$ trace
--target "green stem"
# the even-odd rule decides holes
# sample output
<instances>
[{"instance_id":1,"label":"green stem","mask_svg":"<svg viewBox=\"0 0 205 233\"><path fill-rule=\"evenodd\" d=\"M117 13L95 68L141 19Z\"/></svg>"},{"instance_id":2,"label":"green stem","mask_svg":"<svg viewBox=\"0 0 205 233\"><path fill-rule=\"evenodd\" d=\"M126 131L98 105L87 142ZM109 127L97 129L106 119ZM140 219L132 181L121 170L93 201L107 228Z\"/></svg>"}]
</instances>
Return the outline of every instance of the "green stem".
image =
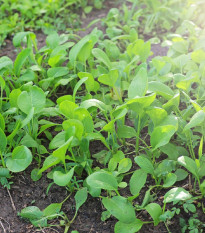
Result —
<instances>
[{"instance_id":1,"label":"green stem","mask_svg":"<svg viewBox=\"0 0 205 233\"><path fill-rule=\"evenodd\" d=\"M136 154L138 154L139 148L139 143L140 129L141 119L139 115L138 120L138 126L137 130L136 143Z\"/></svg>"},{"instance_id":2,"label":"green stem","mask_svg":"<svg viewBox=\"0 0 205 233\"><path fill-rule=\"evenodd\" d=\"M0 150L0 155L2 162L3 167L6 168L5 162L3 156L2 152Z\"/></svg>"}]
</instances>

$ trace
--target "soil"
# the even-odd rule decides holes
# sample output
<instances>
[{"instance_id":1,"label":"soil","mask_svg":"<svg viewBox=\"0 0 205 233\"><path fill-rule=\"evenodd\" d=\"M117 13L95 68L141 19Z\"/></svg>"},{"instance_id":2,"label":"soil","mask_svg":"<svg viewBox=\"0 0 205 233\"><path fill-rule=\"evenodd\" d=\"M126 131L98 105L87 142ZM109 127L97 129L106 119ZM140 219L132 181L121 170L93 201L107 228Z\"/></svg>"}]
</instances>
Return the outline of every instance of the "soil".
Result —
<instances>
[{"instance_id":1,"label":"soil","mask_svg":"<svg viewBox=\"0 0 205 233\"><path fill-rule=\"evenodd\" d=\"M63 227L54 227L39 229L34 228L31 224L20 218L17 214L19 212L25 207L33 205L37 206L42 210L50 204L60 202L65 199L68 195L67 191L65 189L53 184L46 196L46 190L51 180L48 179L45 173L39 181L33 182L30 176L31 170L36 166L33 163L26 171L16 174L15 175L12 180L13 183L10 190L4 189L0 185L0 233L29 233L40 232L45 233L64 232ZM98 198L93 198L89 196L87 201L79 210L77 217L71 226L69 232L76 229L80 233L110 233L114 232L114 226L117 221L113 216L104 222L101 219L101 214L105 209ZM89 23L97 18L102 18L106 16L110 8L115 5L109 1L106 1L106 8L100 10L96 10L82 19L83 21L83 28L86 28ZM12 44L12 40L8 39L6 41L6 46L0 49L0 56L8 56L14 61L16 57L17 51ZM142 233L159 233L168 232L164 224L162 223L155 227L151 224L145 224L139 232ZM63 206L63 210L67 215L71 220L75 212L75 203L74 198L72 195ZM153 56L165 56L167 52L167 48L162 48L159 43L156 45L152 45ZM169 228L172 233L177 233L181 232L179 221L179 217L175 217L170 223ZM97 27L104 31L100 21L86 30L79 31L78 33L81 37L91 32L94 27ZM41 32L35 32L37 36L38 46L40 48L44 46L46 36ZM103 146L99 144L93 143L91 145L91 154L99 152ZM150 217L146 212L142 212L139 217L143 220L150 221ZM199 212L199 218L202 222L205 221L203 212ZM130 191L126 189L122 191L124 196L128 196ZM160 194L157 198L159 204L162 204L162 199ZM50 224L54 225L59 224L59 220L55 220ZM181 217L188 219L187 214L183 213ZM135 200L141 203L142 200L137 199Z\"/></svg>"}]
</instances>

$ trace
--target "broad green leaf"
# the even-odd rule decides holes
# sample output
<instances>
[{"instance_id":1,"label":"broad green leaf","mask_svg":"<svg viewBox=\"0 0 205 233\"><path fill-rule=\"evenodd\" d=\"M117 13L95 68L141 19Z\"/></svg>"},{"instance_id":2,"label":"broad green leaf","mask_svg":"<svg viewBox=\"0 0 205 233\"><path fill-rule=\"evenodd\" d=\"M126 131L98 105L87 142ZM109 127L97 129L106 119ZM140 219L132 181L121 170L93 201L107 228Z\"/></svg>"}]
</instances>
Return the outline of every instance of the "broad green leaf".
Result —
<instances>
[{"instance_id":1,"label":"broad green leaf","mask_svg":"<svg viewBox=\"0 0 205 233\"><path fill-rule=\"evenodd\" d=\"M61 102L59 106L59 108L63 115L64 115L69 118L73 118L74 114L74 110L79 106L73 102L66 100L62 102Z\"/></svg>"},{"instance_id":2,"label":"broad green leaf","mask_svg":"<svg viewBox=\"0 0 205 233\"><path fill-rule=\"evenodd\" d=\"M189 123L185 126L183 131L185 131L201 124L205 119L205 112L202 110L198 111L198 112L194 114Z\"/></svg>"},{"instance_id":3,"label":"broad green leaf","mask_svg":"<svg viewBox=\"0 0 205 233\"><path fill-rule=\"evenodd\" d=\"M96 107L100 109L102 111L106 111L104 112L108 111L108 109L107 104L106 106L103 102L96 99L88 99L90 100L86 100L81 103L81 107L84 108L88 109L92 107Z\"/></svg>"},{"instance_id":4,"label":"broad green leaf","mask_svg":"<svg viewBox=\"0 0 205 233\"><path fill-rule=\"evenodd\" d=\"M3 177L9 178L10 176L9 172L11 172L7 169L8 168L0 167L0 178Z\"/></svg>"},{"instance_id":5,"label":"broad green leaf","mask_svg":"<svg viewBox=\"0 0 205 233\"><path fill-rule=\"evenodd\" d=\"M9 157L6 161L6 165L9 170L13 172L20 172L24 170L31 164L32 160L32 155L30 150L25 146L19 146L15 148L12 153L12 157Z\"/></svg>"},{"instance_id":6,"label":"broad green leaf","mask_svg":"<svg viewBox=\"0 0 205 233\"><path fill-rule=\"evenodd\" d=\"M55 183L60 186L64 186L68 185L73 176L74 172L74 168L70 169L70 171L66 173L62 173L61 171L54 171L53 176L54 183Z\"/></svg>"},{"instance_id":7,"label":"broad green leaf","mask_svg":"<svg viewBox=\"0 0 205 233\"><path fill-rule=\"evenodd\" d=\"M137 112L139 111L139 113L143 109L150 106L152 104L156 97L156 94L154 93L152 94L147 96L141 97L136 97L128 101L127 104L130 109Z\"/></svg>"},{"instance_id":8,"label":"broad green leaf","mask_svg":"<svg viewBox=\"0 0 205 233\"><path fill-rule=\"evenodd\" d=\"M47 36L46 41L47 46L52 49L56 48L60 43L60 38L57 32L53 32Z\"/></svg>"},{"instance_id":9,"label":"broad green leaf","mask_svg":"<svg viewBox=\"0 0 205 233\"><path fill-rule=\"evenodd\" d=\"M198 172L197 166L194 160L186 156L182 156L178 158L178 161L180 165L184 167L196 177L199 177Z\"/></svg>"},{"instance_id":10,"label":"broad green leaf","mask_svg":"<svg viewBox=\"0 0 205 233\"><path fill-rule=\"evenodd\" d=\"M84 127L81 121L74 119L70 119L65 121L64 121L62 125L64 130L66 131L71 127L75 127L75 135L80 141L83 135L84 129Z\"/></svg>"},{"instance_id":11,"label":"broad green leaf","mask_svg":"<svg viewBox=\"0 0 205 233\"><path fill-rule=\"evenodd\" d=\"M87 199L88 194L87 193L87 188L85 187L81 189L77 191L77 192L74 197L75 198L76 206L76 212L78 211L80 207L84 204Z\"/></svg>"},{"instance_id":12,"label":"broad green leaf","mask_svg":"<svg viewBox=\"0 0 205 233\"><path fill-rule=\"evenodd\" d=\"M180 92L179 92L172 97L174 98L171 98L168 102L163 105L163 108L166 110L173 106L174 106L178 107L180 102Z\"/></svg>"},{"instance_id":13,"label":"broad green leaf","mask_svg":"<svg viewBox=\"0 0 205 233\"><path fill-rule=\"evenodd\" d=\"M188 172L183 169L180 169L180 168L176 170L175 174L177 177L177 181L181 181L185 179L186 179L187 175L188 177Z\"/></svg>"},{"instance_id":14,"label":"broad green leaf","mask_svg":"<svg viewBox=\"0 0 205 233\"><path fill-rule=\"evenodd\" d=\"M107 85L111 87L114 87L118 79L119 75L119 73L117 69L113 69L107 74L103 74L99 76L98 80L99 82L105 84L103 85Z\"/></svg>"},{"instance_id":15,"label":"broad green leaf","mask_svg":"<svg viewBox=\"0 0 205 233\"><path fill-rule=\"evenodd\" d=\"M132 81L129 87L128 92L128 98L131 99L137 97L135 96L141 97L145 96L146 93L148 88L148 82L147 71L143 66L138 72L137 74Z\"/></svg>"},{"instance_id":16,"label":"broad green leaf","mask_svg":"<svg viewBox=\"0 0 205 233\"><path fill-rule=\"evenodd\" d=\"M75 103L75 97L78 90L82 84L88 80L88 77L83 77L85 78L80 79L75 86L73 92L73 100Z\"/></svg>"},{"instance_id":17,"label":"broad green leaf","mask_svg":"<svg viewBox=\"0 0 205 233\"><path fill-rule=\"evenodd\" d=\"M152 81L148 83L149 87L148 85L148 90L151 92L153 92L164 97L165 99L170 100L172 97L173 99L174 93L171 88L166 85L163 83L156 81Z\"/></svg>"},{"instance_id":18,"label":"broad green leaf","mask_svg":"<svg viewBox=\"0 0 205 233\"><path fill-rule=\"evenodd\" d=\"M34 168L31 173L31 178L33 181L37 181L41 179L42 175L43 174L39 173L39 169L38 168Z\"/></svg>"},{"instance_id":19,"label":"broad green leaf","mask_svg":"<svg viewBox=\"0 0 205 233\"><path fill-rule=\"evenodd\" d=\"M13 89L9 95L9 100L11 107L16 107L17 109L18 105L17 102L18 98L21 93L21 90L19 89Z\"/></svg>"},{"instance_id":20,"label":"broad green leaf","mask_svg":"<svg viewBox=\"0 0 205 233\"><path fill-rule=\"evenodd\" d=\"M14 73L17 74L15 75L19 77L20 75L21 69L23 65L27 59L31 52L31 49L29 48L25 48L27 49L22 50L18 55L14 63Z\"/></svg>"},{"instance_id":21,"label":"broad green leaf","mask_svg":"<svg viewBox=\"0 0 205 233\"><path fill-rule=\"evenodd\" d=\"M200 49L196 50L191 53L191 57L193 61L200 64L201 62L201 61L205 60L205 54L204 50Z\"/></svg>"},{"instance_id":22,"label":"broad green leaf","mask_svg":"<svg viewBox=\"0 0 205 233\"><path fill-rule=\"evenodd\" d=\"M95 81L92 74L91 73L83 72L79 72L78 75L80 79L81 79L85 77L89 78L85 81L86 89L89 91L87 92L96 91L98 90L95 90Z\"/></svg>"},{"instance_id":23,"label":"broad green leaf","mask_svg":"<svg viewBox=\"0 0 205 233\"><path fill-rule=\"evenodd\" d=\"M63 131L59 133L51 140L51 141L49 145L49 149L52 149L50 150L55 149L60 147L66 142L65 137L66 133L67 132Z\"/></svg>"},{"instance_id":24,"label":"broad green leaf","mask_svg":"<svg viewBox=\"0 0 205 233\"><path fill-rule=\"evenodd\" d=\"M165 180L164 181L163 187L167 188L172 186L173 185L174 185L177 180L177 176L173 173L168 173L166 176Z\"/></svg>"},{"instance_id":25,"label":"broad green leaf","mask_svg":"<svg viewBox=\"0 0 205 233\"><path fill-rule=\"evenodd\" d=\"M3 130L0 128L0 153L3 153L5 151L7 143L7 139L5 134Z\"/></svg>"},{"instance_id":26,"label":"broad green leaf","mask_svg":"<svg viewBox=\"0 0 205 233\"><path fill-rule=\"evenodd\" d=\"M94 56L96 58L106 66L109 68L107 69L111 69L111 63L106 53L100 49L98 48L94 48L92 51L92 53Z\"/></svg>"},{"instance_id":27,"label":"broad green leaf","mask_svg":"<svg viewBox=\"0 0 205 233\"><path fill-rule=\"evenodd\" d=\"M132 165L132 160L129 158L126 158L122 159L119 163L118 168L118 172L121 173L125 173L129 171L131 169Z\"/></svg>"},{"instance_id":28,"label":"broad green leaf","mask_svg":"<svg viewBox=\"0 0 205 233\"><path fill-rule=\"evenodd\" d=\"M65 157L66 153L72 142L73 138L74 137L70 137L64 144L57 149L58 150L53 151L53 156L58 158L63 162L61 163L65 164Z\"/></svg>"},{"instance_id":29,"label":"broad green leaf","mask_svg":"<svg viewBox=\"0 0 205 233\"><path fill-rule=\"evenodd\" d=\"M45 160L43 164L43 167L39 170L39 174L43 172L49 168L58 164L59 162L60 164L60 159L52 155L48 156Z\"/></svg>"},{"instance_id":30,"label":"broad green leaf","mask_svg":"<svg viewBox=\"0 0 205 233\"><path fill-rule=\"evenodd\" d=\"M132 195L136 195L140 193L141 190L144 186L146 182L147 177L147 173L143 170L141 169L139 169L135 171L131 177L130 182L130 191Z\"/></svg>"},{"instance_id":31,"label":"broad green leaf","mask_svg":"<svg viewBox=\"0 0 205 233\"><path fill-rule=\"evenodd\" d=\"M177 188L173 188L167 192L164 196L164 203L166 203L175 202L175 203L180 201L184 201L188 200L192 198L192 196L189 192L184 189L180 187L175 187Z\"/></svg>"},{"instance_id":32,"label":"broad green leaf","mask_svg":"<svg viewBox=\"0 0 205 233\"><path fill-rule=\"evenodd\" d=\"M157 150L156 149L167 144L176 131L176 127L175 127L172 125L165 125L163 126L159 126L155 128L151 135L151 139L150 140L153 150Z\"/></svg>"},{"instance_id":33,"label":"broad green leaf","mask_svg":"<svg viewBox=\"0 0 205 233\"><path fill-rule=\"evenodd\" d=\"M180 88L186 91L187 91L189 87L190 87L193 82L197 82L198 80L198 78L196 77L191 77L189 78L188 78L179 82L176 84L177 88Z\"/></svg>"},{"instance_id":34,"label":"broad green leaf","mask_svg":"<svg viewBox=\"0 0 205 233\"><path fill-rule=\"evenodd\" d=\"M24 120L22 120L21 124L21 128L25 127L29 122L33 119L34 113L35 108L33 107L32 107L29 112L27 116Z\"/></svg>"},{"instance_id":35,"label":"broad green leaf","mask_svg":"<svg viewBox=\"0 0 205 233\"><path fill-rule=\"evenodd\" d=\"M55 78L64 76L68 74L69 73L69 69L66 67L56 67L48 69L47 73L48 77L50 77Z\"/></svg>"},{"instance_id":36,"label":"broad green leaf","mask_svg":"<svg viewBox=\"0 0 205 233\"><path fill-rule=\"evenodd\" d=\"M19 96L17 101L18 105L21 111L27 114L29 114L33 106L34 108L34 112L35 114L40 112L45 106L46 102L46 97L44 91L40 88L36 86L33 86L29 87L29 92L23 91Z\"/></svg>"},{"instance_id":37,"label":"broad green leaf","mask_svg":"<svg viewBox=\"0 0 205 233\"><path fill-rule=\"evenodd\" d=\"M0 130L1 128L4 132L5 126L5 122L4 118L0 112Z\"/></svg>"},{"instance_id":38,"label":"broad green leaf","mask_svg":"<svg viewBox=\"0 0 205 233\"><path fill-rule=\"evenodd\" d=\"M43 213L38 207L34 206L29 206L21 210L20 214L19 214L22 218L26 218L30 220L35 219L40 219L43 215Z\"/></svg>"},{"instance_id":39,"label":"broad green leaf","mask_svg":"<svg viewBox=\"0 0 205 233\"><path fill-rule=\"evenodd\" d=\"M69 54L69 58L70 62L72 65L73 66L75 66L75 62L77 59L79 53L83 47L92 37L90 39L90 36L88 35L83 38L76 44L72 47Z\"/></svg>"},{"instance_id":40,"label":"broad green leaf","mask_svg":"<svg viewBox=\"0 0 205 233\"><path fill-rule=\"evenodd\" d=\"M123 125L121 127L120 125L117 129L117 134L119 138L129 138L136 137L137 134L134 128L129 126Z\"/></svg>"},{"instance_id":41,"label":"broad green leaf","mask_svg":"<svg viewBox=\"0 0 205 233\"><path fill-rule=\"evenodd\" d=\"M56 218L60 211L62 206L62 203L52 203L43 210L43 216L47 218L49 220Z\"/></svg>"},{"instance_id":42,"label":"broad green leaf","mask_svg":"<svg viewBox=\"0 0 205 233\"><path fill-rule=\"evenodd\" d=\"M135 161L141 169L145 171L145 172L149 174L154 175L154 168L151 162L146 157L142 156L136 156L134 160L135 160Z\"/></svg>"},{"instance_id":43,"label":"broad green leaf","mask_svg":"<svg viewBox=\"0 0 205 233\"><path fill-rule=\"evenodd\" d=\"M3 68L7 68L12 69L13 63L11 59L8 57L4 56L0 58L0 70L5 69Z\"/></svg>"},{"instance_id":44,"label":"broad green leaf","mask_svg":"<svg viewBox=\"0 0 205 233\"><path fill-rule=\"evenodd\" d=\"M162 210L159 204L155 203L151 203L149 204L144 208L147 210L147 211L151 216L154 221L154 226L157 226L159 224L160 220L159 218L162 213Z\"/></svg>"},{"instance_id":45,"label":"broad green leaf","mask_svg":"<svg viewBox=\"0 0 205 233\"><path fill-rule=\"evenodd\" d=\"M119 221L115 224L114 232L117 233L135 233L139 231L143 225L143 222L139 219L134 219L136 220L132 222L127 224L128 223L124 223Z\"/></svg>"},{"instance_id":46,"label":"broad green leaf","mask_svg":"<svg viewBox=\"0 0 205 233\"><path fill-rule=\"evenodd\" d=\"M155 127L159 125L167 116L167 112L163 109L158 107L153 107L155 108L152 108L146 111L146 112L150 117L153 122Z\"/></svg>"},{"instance_id":47,"label":"broad green leaf","mask_svg":"<svg viewBox=\"0 0 205 233\"><path fill-rule=\"evenodd\" d=\"M39 146L38 142L31 137L27 132L26 135L22 138L21 143L23 145L27 147L38 148Z\"/></svg>"},{"instance_id":48,"label":"broad green leaf","mask_svg":"<svg viewBox=\"0 0 205 233\"><path fill-rule=\"evenodd\" d=\"M113 175L108 173L109 172L101 171L97 171L99 172L95 172L89 176L88 176L87 180L87 184L92 187L100 189L111 190L117 190L118 186L118 183L116 179Z\"/></svg>"},{"instance_id":49,"label":"broad green leaf","mask_svg":"<svg viewBox=\"0 0 205 233\"><path fill-rule=\"evenodd\" d=\"M125 198L121 196L116 196L112 198L103 198L102 201L103 204L108 211L115 217L120 221L123 223L131 223L136 220L135 210L131 203Z\"/></svg>"},{"instance_id":50,"label":"broad green leaf","mask_svg":"<svg viewBox=\"0 0 205 233\"><path fill-rule=\"evenodd\" d=\"M20 47L21 45L22 40L23 42L24 37L25 37L32 34L35 38L37 36L32 32L28 31L26 32L20 32L16 34L13 38L13 45L16 47Z\"/></svg>"}]
</instances>

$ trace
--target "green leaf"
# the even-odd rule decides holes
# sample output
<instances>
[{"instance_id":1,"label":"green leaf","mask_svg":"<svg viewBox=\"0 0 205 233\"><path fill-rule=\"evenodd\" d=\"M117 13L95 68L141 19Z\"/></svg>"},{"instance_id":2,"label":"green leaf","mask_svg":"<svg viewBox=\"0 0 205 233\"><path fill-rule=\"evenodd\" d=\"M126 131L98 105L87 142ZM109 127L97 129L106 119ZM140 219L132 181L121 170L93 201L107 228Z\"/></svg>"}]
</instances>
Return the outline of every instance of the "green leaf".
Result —
<instances>
[{"instance_id":1,"label":"green leaf","mask_svg":"<svg viewBox=\"0 0 205 233\"><path fill-rule=\"evenodd\" d=\"M150 81L148 85L149 85L148 91L149 90L151 92L153 92L164 97L165 99L170 100L172 97L173 99L174 93L171 88L164 84L164 83L156 81L151 81L151 83Z\"/></svg>"},{"instance_id":2,"label":"green leaf","mask_svg":"<svg viewBox=\"0 0 205 233\"><path fill-rule=\"evenodd\" d=\"M98 171L100 172L95 172L89 176L88 176L87 180L87 184L92 187L99 189L112 190L117 190L118 186L118 183L116 179L113 175L108 173L104 171Z\"/></svg>"},{"instance_id":3,"label":"green leaf","mask_svg":"<svg viewBox=\"0 0 205 233\"><path fill-rule=\"evenodd\" d=\"M58 164L59 162L60 164L60 159L56 157L52 156L54 155L49 155L51 156L48 156L45 160L43 164L43 166L39 171L39 173L41 173L48 169L49 168Z\"/></svg>"},{"instance_id":4,"label":"green leaf","mask_svg":"<svg viewBox=\"0 0 205 233\"><path fill-rule=\"evenodd\" d=\"M0 128L0 151L1 153L5 151L7 143L7 139L5 134L3 130Z\"/></svg>"},{"instance_id":5,"label":"green leaf","mask_svg":"<svg viewBox=\"0 0 205 233\"><path fill-rule=\"evenodd\" d=\"M159 224L160 220L159 218L162 213L162 210L159 204L155 203L151 203L149 204L144 208L147 210L147 211L151 216L154 221L154 226L157 226Z\"/></svg>"},{"instance_id":6,"label":"green leaf","mask_svg":"<svg viewBox=\"0 0 205 233\"><path fill-rule=\"evenodd\" d=\"M197 178L199 178L197 166L195 162L195 161L190 158L186 156L182 156L178 158L178 163L182 166L184 167L190 172Z\"/></svg>"},{"instance_id":7,"label":"green leaf","mask_svg":"<svg viewBox=\"0 0 205 233\"><path fill-rule=\"evenodd\" d=\"M96 99L88 99L90 100L86 100L81 103L81 107L84 108L88 109L92 107L96 107L100 109L102 111L108 111L108 109L107 104L106 106L103 102Z\"/></svg>"},{"instance_id":8,"label":"green leaf","mask_svg":"<svg viewBox=\"0 0 205 233\"><path fill-rule=\"evenodd\" d=\"M36 168L32 170L31 174L31 178L33 181L37 181L41 179L42 175L41 172L39 175L39 170L40 169Z\"/></svg>"},{"instance_id":9,"label":"green leaf","mask_svg":"<svg viewBox=\"0 0 205 233\"><path fill-rule=\"evenodd\" d=\"M11 59L8 57L4 56L0 58L0 70L5 69L3 68L7 68L12 69L13 63Z\"/></svg>"},{"instance_id":10,"label":"green leaf","mask_svg":"<svg viewBox=\"0 0 205 233\"><path fill-rule=\"evenodd\" d=\"M5 126L5 122L4 118L0 112L0 130L1 128L4 132Z\"/></svg>"},{"instance_id":11,"label":"green leaf","mask_svg":"<svg viewBox=\"0 0 205 233\"><path fill-rule=\"evenodd\" d=\"M179 169L176 170L175 174L177 177L177 181L181 181L185 179L186 179L187 175L188 177L188 172L184 170L179 168Z\"/></svg>"},{"instance_id":12,"label":"green leaf","mask_svg":"<svg viewBox=\"0 0 205 233\"><path fill-rule=\"evenodd\" d=\"M92 51L92 53L94 56L95 57L101 62L109 68L107 69L111 69L111 63L108 57L105 52L98 48L94 48Z\"/></svg>"},{"instance_id":13,"label":"green leaf","mask_svg":"<svg viewBox=\"0 0 205 233\"><path fill-rule=\"evenodd\" d=\"M122 159L119 163L118 168L118 172L121 173L125 173L129 171L131 169L132 165L132 160L128 158L126 158Z\"/></svg>"},{"instance_id":14,"label":"green leaf","mask_svg":"<svg viewBox=\"0 0 205 233\"><path fill-rule=\"evenodd\" d=\"M176 202L190 200L188 199L192 198L192 196L189 192L182 188L177 187L175 188L174 188L168 191L164 196L164 203Z\"/></svg>"},{"instance_id":15,"label":"green leaf","mask_svg":"<svg viewBox=\"0 0 205 233\"><path fill-rule=\"evenodd\" d=\"M62 125L64 130L66 131L71 127L75 127L75 136L80 140L81 140L84 132L84 127L81 121L74 119L71 119L64 121Z\"/></svg>"},{"instance_id":16,"label":"green leaf","mask_svg":"<svg viewBox=\"0 0 205 233\"><path fill-rule=\"evenodd\" d=\"M121 126L119 126L117 130L117 134L119 138L129 138L136 137L136 133L137 134L134 128L129 126L123 125Z\"/></svg>"},{"instance_id":17,"label":"green leaf","mask_svg":"<svg viewBox=\"0 0 205 233\"><path fill-rule=\"evenodd\" d=\"M73 102L66 100L62 102L61 102L59 106L59 108L63 115L64 115L69 118L73 118L74 114L74 110L79 106Z\"/></svg>"},{"instance_id":18,"label":"green leaf","mask_svg":"<svg viewBox=\"0 0 205 233\"><path fill-rule=\"evenodd\" d=\"M119 221L115 224L114 232L117 233L135 233L139 231L143 225L143 222L139 219L134 219L136 220L132 222L127 224Z\"/></svg>"},{"instance_id":19,"label":"green leaf","mask_svg":"<svg viewBox=\"0 0 205 233\"><path fill-rule=\"evenodd\" d=\"M13 38L13 45L16 47L20 47L21 45L22 40L23 42L24 37L25 37L32 34L35 38L36 36L33 32L27 31L29 32L20 32L16 34Z\"/></svg>"},{"instance_id":20,"label":"green leaf","mask_svg":"<svg viewBox=\"0 0 205 233\"><path fill-rule=\"evenodd\" d=\"M53 152L53 156L59 158L63 163L64 165L65 163L65 155L72 142L73 138L74 137L70 137L65 143L56 150Z\"/></svg>"},{"instance_id":21,"label":"green leaf","mask_svg":"<svg viewBox=\"0 0 205 233\"><path fill-rule=\"evenodd\" d=\"M10 177L9 170L6 168L0 167L0 178L3 177L9 178Z\"/></svg>"},{"instance_id":22,"label":"green leaf","mask_svg":"<svg viewBox=\"0 0 205 233\"><path fill-rule=\"evenodd\" d=\"M33 86L29 87L29 92L23 91L19 96L17 101L18 105L18 106L23 113L29 114L33 106L34 108L34 112L35 114L40 112L45 106L46 102L46 99L44 91L40 88L36 86Z\"/></svg>"},{"instance_id":23,"label":"green leaf","mask_svg":"<svg viewBox=\"0 0 205 233\"><path fill-rule=\"evenodd\" d=\"M66 67L56 67L48 69L47 73L48 77L50 77L55 78L64 76L68 74L69 73L69 69Z\"/></svg>"},{"instance_id":24,"label":"green leaf","mask_svg":"<svg viewBox=\"0 0 205 233\"><path fill-rule=\"evenodd\" d=\"M135 160L135 161L138 165L143 170L147 173L153 175L154 175L154 168L151 162L146 158L142 156L136 156L134 160Z\"/></svg>"},{"instance_id":25,"label":"green leaf","mask_svg":"<svg viewBox=\"0 0 205 233\"><path fill-rule=\"evenodd\" d=\"M151 135L150 141L153 148L153 150L157 150L156 149L167 144L176 131L176 127L172 125L166 125L164 126L159 126L155 128Z\"/></svg>"},{"instance_id":26,"label":"green leaf","mask_svg":"<svg viewBox=\"0 0 205 233\"><path fill-rule=\"evenodd\" d=\"M21 143L23 145L27 147L29 147L38 148L39 146L39 145L36 140L34 140L27 132L26 135L22 138Z\"/></svg>"},{"instance_id":27,"label":"green leaf","mask_svg":"<svg viewBox=\"0 0 205 233\"><path fill-rule=\"evenodd\" d=\"M24 120L22 120L21 124L21 128L25 127L29 122L33 119L34 113L35 108L33 107L32 107L29 112L27 116Z\"/></svg>"},{"instance_id":28,"label":"green leaf","mask_svg":"<svg viewBox=\"0 0 205 233\"><path fill-rule=\"evenodd\" d=\"M63 131L59 133L51 140L51 141L49 145L49 149L55 149L62 146L66 141L65 142L65 137L66 133L67 132Z\"/></svg>"},{"instance_id":29,"label":"green leaf","mask_svg":"<svg viewBox=\"0 0 205 233\"><path fill-rule=\"evenodd\" d=\"M137 97L135 96L141 97L145 96L146 93L148 88L148 82L147 71L143 66L138 72L137 74L132 81L129 87L128 92L128 98L131 99Z\"/></svg>"},{"instance_id":30,"label":"green leaf","mask_svg":"<svg viewBox=\"0 0 205 233\"><path fill-rule=\"evenodd\" d=\"M17 102L18 98L21 93L21 90L19 89L13 89L9 95L9 100L11 107L16 107L17 109L18 105Z\"/></svg>"},{"instance_id":31,"label":"green leaf","mask_svg":"<svg viewBox=\"0 0 205 233\"><path fill-rule=\"evenodd\" d=\"M68 185L71 180L71 179L73 176L74 172L74 168L73 168L71 169L70 170L70 171L66 173L64 173L60 171L56 171L53 173L53 177L54 183L55 183L60 186L64 186Z\"/></svg>"},{"instance_id":32,"label":"green leaf","mask_svg":"<svg viewBox=\"0 0 205 233\"><path fill-rule=\"evenodd\" d=\"M196 126L200 125L205 119L205 112L202 110L199 111L193 115L193 116L190 121L184 128L183 132Z\"/></svg>"},{"instance_id":33,"label":"green leaf","mask_svg":"<svg viewBox=\"0 0 205 233\"><path fill-rule=\"evenodd\" d=\"M73 67L75 64L76 59L77 61L77 57L79 53L83 47L90 39L90 38L88 35L86 36L80 40L77 44L72 47L69 54L69 59Z\"/></svg>"},{"instance_id":34,"label":"green leaf","mask_svg":"<svg viewBox=\"0 0 205 233\"><path fill-rule=\"evenodd\" d=\"M131 177L130 182L130 191L132 195L136 195L140 193L141 190L144 186L146 182L147 177L147 173L143 170L141 169L139 169L135 171Z\"/></svg>"},{"instance_id":35,"label":"green leaf","mask_svg":"<svg viewBox=\"0 0 205 233\"><path fill-rule=\"evenodd\" d=\"M80 79L75 86L73 92L73 102L75 102L75 97L78 90L82 84L88 80L88 77L83 77L85 78Z\"/></svg>"},{"instance_id":36,"label":"green leaf","mask_svg":"<svg viewBox=\"0 0 205 233\"><path fill-rule=\"evenodd\" d=\"M103 74L99 76L98 81L104 84L105 85L107 85L111 87L114 87L118 79L119 75L119 73L117 69L112 70L114 69L112 69L108 74Z\"/></svg>"},{"instance_id":37,"label":"green leaf","mask_svg":"<svg viewBox=\"0 0 205 233\"><path fill-rule=\"evenodd\" d=\"M166 187L171 187L173 184L174 186L174 184L177 180L177 176L173 173L168 173L166 176L166 177L164 181L163 187L168 188Z\"/></svg>"},{"instance_id":38,"label":"green leaf","mask_svg":"<svg viewBox=\"0 0 205 233\"><path fill-rule=\"evenodd\" d=\"M87 199L88 194L87 193L87 188L85 188L87 187L83 188L77 191L77 192L74 197L75 198L76 206L76 212L78 211L80 207L84 204Z\"/></svg>"},{"instance_id":39,"label":"green leaf","mask_svg":"<svg viewBox=\"0 0 205 233\"><path fill-rule=\"evenodd\" d=\"M48 221L49 220L56 218L60 211L62 206L62 203L52 203L43 210L43 216L47 217Z\"/></svg>"},{"instance_id":40,"label":"green leaf","mask_svg":"<svg viewBox=\"0 0 205 233\"><path fill-rule=\"evenodd\" d=\"M163 109L158 107L154 107L154 108L147 110L146 112L150 117L153 122L155 127L159 125L167 116L167 112Z\"/></svg>"},{"instance_id":41,"label":"green leaf","mask_svg":"<svg viewBox=\"0 0 205 233\"><path fill-rule=\"evenodd\" d=\"M28 207L27 207L21 210L20 215L22 218L26 218L30 220L36 219L40 219L43 215L43 213L38 207L34 206L30 206Z\"/></svg>"},{"instance_id":42,"label":"green leaf","mask_svg":"<svg viewBox=\"0 0 205 233\"><path fill-rule=\"evenodd\" d=\"M103 198L102 201L103 204L108 211L115 217L120 221L123 223L131 223L136 220L135 210L131 203L125 198L120 196L116 196L112 198Z\"/></svg>"},{"instance_id":43,"label":"green leaf","mask_svg":"<svg viewBox=\"0 0 205 233\"><path fill-rule=\"evenodd\" d=\"M19 77L20 76L20 72L23 65L27 59L30 54L31 50L30 48L25 48L27 49L22 50L18 55L14 63L14 73L17 74L15 75Z\"/></svg>"},{"instance_id":44,"label":"green leaf","mask_svg":"<svg viewBox=\"0 0 205 233\"><path fill-rule=\"evenodd\" d=\"M32 160L32 155L29 149L25 146L19 146L15 148L12 153L12 157L9 157L6 161L6 165L9 170L13 172L20 172L24 170L31 164Z\"/></svg>"}]
</instances>

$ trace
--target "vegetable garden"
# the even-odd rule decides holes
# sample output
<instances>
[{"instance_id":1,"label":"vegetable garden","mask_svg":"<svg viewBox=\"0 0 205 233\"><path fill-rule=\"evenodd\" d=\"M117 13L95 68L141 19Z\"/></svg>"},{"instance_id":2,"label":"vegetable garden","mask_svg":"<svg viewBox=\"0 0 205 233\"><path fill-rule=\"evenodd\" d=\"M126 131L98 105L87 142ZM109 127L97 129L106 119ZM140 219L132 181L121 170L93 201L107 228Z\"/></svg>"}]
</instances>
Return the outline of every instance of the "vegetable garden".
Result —
<instances>
[{"instance_id":1,"label":"vegetable garden","mask_svg":"<svg viewBox=\"0 0 205 233\"><path fill-rule=\"evenodd\" d=\"M205 159L204 148L205 126L205 25L204 20L205 2L200 0L129 0L125 1L87 0L36 0L6 0L0 2L0 167L0 232L28 233L33 232L62 232L66 233L97 232L133 233L138 232L205 233Z\"/></svg>"}]
</instances>

